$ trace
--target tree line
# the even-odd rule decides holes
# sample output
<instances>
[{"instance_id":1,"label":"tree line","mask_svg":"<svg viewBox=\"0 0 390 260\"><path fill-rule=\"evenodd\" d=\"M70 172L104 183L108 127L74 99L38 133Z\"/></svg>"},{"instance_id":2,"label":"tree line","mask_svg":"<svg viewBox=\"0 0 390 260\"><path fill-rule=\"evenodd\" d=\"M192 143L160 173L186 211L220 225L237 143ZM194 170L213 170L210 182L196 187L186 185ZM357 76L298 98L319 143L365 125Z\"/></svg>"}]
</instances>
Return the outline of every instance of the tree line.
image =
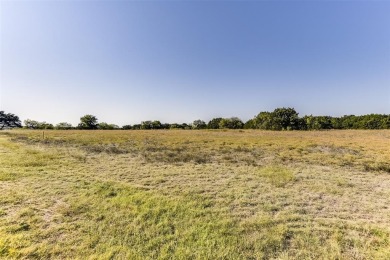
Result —
<instances>
[{"instance_id":1,"label":"tree line","mask_svg":"<svg viewBox=\"0 0 390 260\"><path fill-rule=\"evenodd\" d=\"M278 131L283 130L318 130L341 129L390 129L390 115L382 114L372 114L356 116L354 115L346 115L341 117L319 116L308 115L301 117L294 108L281 108L277 108L271 112L261 112L253 118L244 123L239 117L224 118L220 117L214 118L207 123L205 121L198 119L189 124L185 123L162 123L157 120L143 121L139 124L120 126L104 122L98 122L98 118L93 115L85 115L80 118L80 122L77 126L64 122L54 125L50 123L27 119L22 126L18 116L0 110L0 129L19 128L21 127L29 129L56 129L60 130L81 129L94 130L92 129L111 130L119 129L128 130L141 130L164 129L251 129L274 130Z\"/></svg>"}]
</instances>

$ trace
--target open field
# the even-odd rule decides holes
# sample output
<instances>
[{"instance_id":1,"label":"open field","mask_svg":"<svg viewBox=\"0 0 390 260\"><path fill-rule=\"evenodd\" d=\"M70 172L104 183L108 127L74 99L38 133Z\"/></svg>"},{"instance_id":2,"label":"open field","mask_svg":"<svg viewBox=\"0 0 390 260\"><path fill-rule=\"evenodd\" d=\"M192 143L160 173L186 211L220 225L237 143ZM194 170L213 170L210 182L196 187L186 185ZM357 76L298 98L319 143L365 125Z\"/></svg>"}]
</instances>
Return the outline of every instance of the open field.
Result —
<instances>
[{"instance_id":1,"label":"open field","mask_svg":"<svg viewBox=\"0 0 390 260\"><path fill-rule=\"evenodd\" d=\"M278 132L249 130L203 131L158 130L154 131L45 131L44 140L42 131L0 131L0 258L57 259L390 259L390 130L359 131L355 130L306 132L302 131Z\"/></svg>"}]
</instances>

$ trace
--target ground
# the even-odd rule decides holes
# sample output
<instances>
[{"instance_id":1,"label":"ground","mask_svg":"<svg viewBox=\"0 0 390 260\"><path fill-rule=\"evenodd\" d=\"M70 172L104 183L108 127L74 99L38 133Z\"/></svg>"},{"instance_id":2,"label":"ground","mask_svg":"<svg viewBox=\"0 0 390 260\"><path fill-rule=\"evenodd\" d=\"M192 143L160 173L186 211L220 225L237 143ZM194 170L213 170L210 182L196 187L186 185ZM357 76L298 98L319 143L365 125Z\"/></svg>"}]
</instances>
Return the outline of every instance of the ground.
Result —
<instances>
[{"instance_id":1,"label":"ground","mask_svg":"<svg viewBox=\"0 0 390 260\"><path fill-rule=\"evenodd\" d=\"M301 131L281 132L246 130L222 130L88 131L43 131L14 130L0 132L0 258L51 259L390 259L390 130L366 131L351 130L337 131Z\"/></svg>"}]
</instances>

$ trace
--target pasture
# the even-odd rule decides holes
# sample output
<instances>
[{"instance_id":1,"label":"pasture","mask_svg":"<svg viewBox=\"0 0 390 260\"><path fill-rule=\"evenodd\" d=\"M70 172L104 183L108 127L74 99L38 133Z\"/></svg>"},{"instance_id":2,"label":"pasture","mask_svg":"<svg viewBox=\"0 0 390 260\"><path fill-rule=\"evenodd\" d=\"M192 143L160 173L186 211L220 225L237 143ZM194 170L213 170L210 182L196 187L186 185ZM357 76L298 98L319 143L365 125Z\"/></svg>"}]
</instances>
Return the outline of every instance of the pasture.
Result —
<instances>
[{"instance_id":1,"label":"pasture","mask_svg":"<svg viewBox=\"0 0 390 260\"><path fill-rule=\"evenodd\" d=\"M390 130L284 131L278 132L254 130L216 130L86 131L80 130L58 131L43 131L25 130L0 131L0 258L50 259L390 259Z\"/></svg>"}]
</instances>

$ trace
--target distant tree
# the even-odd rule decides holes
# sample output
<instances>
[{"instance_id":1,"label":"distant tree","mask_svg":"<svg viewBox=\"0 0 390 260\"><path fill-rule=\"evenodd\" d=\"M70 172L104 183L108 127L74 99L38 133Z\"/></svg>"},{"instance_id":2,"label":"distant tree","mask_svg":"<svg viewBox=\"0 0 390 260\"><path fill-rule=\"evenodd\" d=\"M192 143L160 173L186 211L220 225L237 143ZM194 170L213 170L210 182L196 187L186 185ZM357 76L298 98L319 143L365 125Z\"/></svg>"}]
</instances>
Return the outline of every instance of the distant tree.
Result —
<instances>
[{"instance_id":1,"label":"distant tree","mask_svg":"<svg viewBox=\"0 0 390 260\"><path fill-rule=\"evenodd\" d=\"M62 123L58 123L55 127L55 129L60 130L68 130L73 128L73 127L70 123L64 122L60 122Z\"/></svg>"},{"instance_id":2,"label":"distant tree","mask_svg":"<svg viewBox=\"0 0 390 260\"><path fill-rule=\"evenodd\" d=\"M294 108L286 108L282 107L284 108L278 108L274 110L271 114L271 129L274 130L299 130L300 128L300 121L297 113Z\"/></svg>"},{"instance_id":3,"label":"distant tree","mask_svg":"<svg viewBox=\"0 0 390 260\"><path fill-rule=\"evenodd\" d=\"M381 122L381 129L390 129L390 115L383 115Z\"/></svg>"},{"instance_id":4,"label":"distant tree","mask_svg":"<svg viewBox=\"0 0 390 260\"><path fill-rule=\"evenodd\" d=\"M137 130L143 129L140 127L143 125L139 124L134 124L132 127L132 129Z\"/></svg>"},{"instance_id":5,"label":"distant tree","mask_svg":"<svg viewBox=\"0 0 390 260\"><path fill-rule=\"evenodd\" d=\"M219 129L220 123L220 121L224 118L214 118L208 122L207 127L209 129Z\"/></svg>"},{"instance_id":6,"label":"distant tree","mask_svg":"<svg viewBox=\"0 0 390 260\"><path fill-rule=\"evenodd\" d=\"M124 130L129 130L133 129L131 125L123 125L122 128Z\"/></svg>"},{"instance_id":7,"label":"distant tree","mask_svg":"<svg viewBox=\"0 0 390 260\"><path fill-rule=\"evenodd\" d=\"M153 128L152 121L148 120L149 121L142 121L141 124L141 129L144 130L148 130Z\"/></svg>"},{"instance_id":8,"label":"distant tree","mask_svg":"<svg viewBox=\"0 0 390 260\"><path fill-rule=\"evenodd\" d=\"M80 122L78 126L78 128L83 129L97 129L98 127L98 121L97 117L89 114L86 115L80 118Z\"/></svg>"},{"instance_id":9,"label":"distant tree","mask_svg":"<svg viewBox=\"0 0 390 260\"><path fill-rule=\"evenodd\" d=\"M39 122L35 120L28 119L24 120L24 126L29 129L40 129L40 122Z\"/></svg>"},{"instance_id":10,"label":"distant tree","mask_svg":"<svg viewBox=\"0 0 390 260\"><path fill-rule=\"evenodd\" d=\"M181 125L180 123L180 127L183 129L187 129L185 130L191 129L191 126L186 123L182 123Z\"/></svg>"},{"instance_id":11,"label":"distant tree","mask_svg":"<svg viewBox=\"0 0 390 260\"><path fill-rule=\"evenodd\" d=\"M251 119L249 120L244 124L243 128L246 129L255 129L256 127L256 123L255 119Z\"/></svg>"},{"instance_id":12,"label":"distant tree","mask_svg":"<svg viewBox=\"0 0 390 260\"><path fill-rule=\"evenodd\" d=\"M271 130L272 128L272 117L270 112L261 112L254 118L254 122L255 128L266 130Z\"/></svg>"},{"instance_id":13,"label":"distant tree","mask_svg":"<svg viewBox=\"0 0 390 260\"><path fill-rule=\"evenodd\" d=\"M4 129L5 128L12 128L21 127L21 123L19 117L13 114L9 113L5 113L4 111L0 111L0 130Z\"/></svg>"},{"instance_id":14,"label":"distant tree","mask_svg":"<svg viewBox=\"0 0 390 260\"><path fill-rule=\"evenodd\" d=\"M54 129L54 128L53 124L49 123L48 123L44 121L45 122L40 122L40 129Z\"/></svg>"},{"instance_id":15,"label":"distant tree","mask_svg":"<svg viewBox=\"0 0 390 260\"><path fill-rule=\"evenodd\" d=\"M162 125L160 121L156 120L154 121L145 121L141 122L141 129L147 130L156 129L161 129L162 127Z\"/></svg>"},{"instance_id":16,"label":"distant tree","mask_svg":"<svg viewBox=\"0 0 390 260\"><path fill-rule=\"evenodd\" d=\"M342 122L340 118L338 117L332 117L331 119L332 129L340 129L344 128L342 126Z\"/></svg>"},{"instance_id":17,"label":"distant tree","mask_svg":"<svg viewBox=\"0 0 390 260\"><path fill-rule=\"evenodd\" d=\"M195 129L203 129L207 128L207 126L205 122L201 120L195 120L192 124L192 128Z\"/></svg>"},{"instance_id":18,"label":"distant tree","mask_svg":"<svg viewBox=\"0 0 390 260\"><path fill-rule=\"evenodd\" d=\"M238 118L237 117L233 117L231 118L224 118L220 121L219 126L219 128L224 129L224 128L233 129L242 129L244 125L242 121Z\"/></svg>"},{"instance_id":19,"label":"distant tree","mask_svg":"<svg viewBox=\"0 0 390 260\"><path fill-rule=\"evenodd\" d=\"M118 126L114 124L109 124L105 122L100 123L98 125L98 129L105 130L110 130L119 129L119 126Z\"/></svg>"},{"instance_id":20,"label":"distant tree","mask_svg":"<svg viewBox=\"0 0 390 260\"><path fill-rule=\"evenodd\" d=\"M170 124L170 129L181 129L181 125L177 123L174 123Z\"/></svg>"},{"instance_id":21,"label":"distant tree","mask_svg":"<svg viewBox=\"0 0 390 260\"><path fill-rule=\"evenodd\" d=\"M162 129L162 125L160 121L156 120L152 122L152 129Z\"/></svg>"},{"instance_id":22,"label":"distant tree","mask_svg":"<svg viewBox=\"0 0 390 260\"><path fill-rule=\"evenodd\" d=\"M295 129L292 130L307 130L307 126L305 120L302 118L298 118L296 122L295 128L296 127Z\"/></svg>"},{"instance_id":23,"label":"distant tree","mask_svg":"<svg viewBox=\"0 0 390 260\"><path fill-rule=\"evenodd\" d=\"M171 128L171 124L167 123L163 123L162 125L161 123L161 129L170 129Z\"/></svg>"},{"instance_id":24,"label":"distant tree","mask_svg":"<svg viewBox=\"0 0 390 260\"><path fill-rule=\"evenodd\" d=\"M308 130L315 130L328 129L332 129L333 127L332 122L332 118L329 116L315 116L309 115L311 116L306 116L302 119L304 120Z\"/></svg>"},{"instance_id":25,"label":"distant tree","mask_svg":"<svg viewBox=\"0 0 390 260\"><path fill-rule=\"evenodd\" d=\"M54 126L52 124L45 122L46 121L41 122L34 120L27 119L23 121L26 128L31 129L54 129Z\"/></svg>"}]
</instances>

